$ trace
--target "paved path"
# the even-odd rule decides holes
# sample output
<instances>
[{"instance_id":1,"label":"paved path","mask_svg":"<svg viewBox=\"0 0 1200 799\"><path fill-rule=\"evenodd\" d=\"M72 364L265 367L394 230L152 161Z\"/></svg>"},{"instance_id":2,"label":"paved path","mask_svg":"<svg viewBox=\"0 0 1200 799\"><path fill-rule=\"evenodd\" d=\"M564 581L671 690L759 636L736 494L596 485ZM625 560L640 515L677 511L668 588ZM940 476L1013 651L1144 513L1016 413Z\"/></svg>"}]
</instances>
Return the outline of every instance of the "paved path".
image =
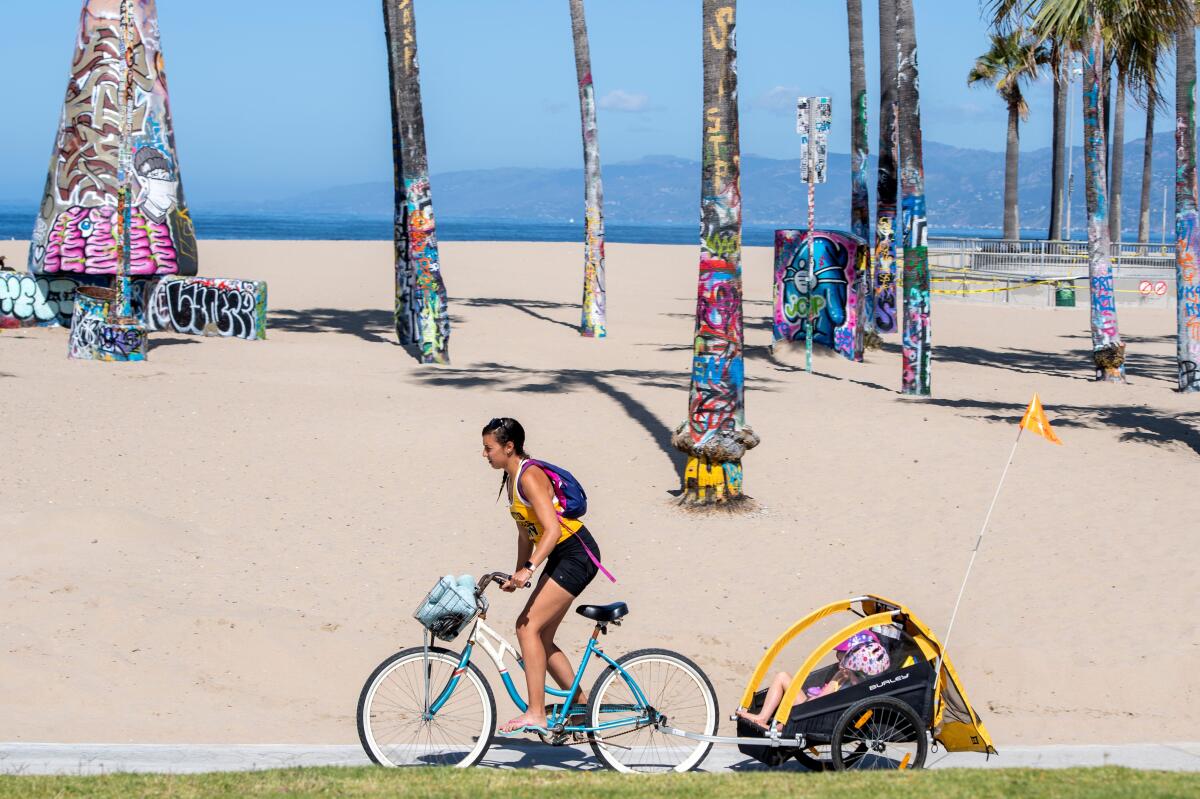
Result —
<instances>
[{"instance_id":1,"label":"paved path","mask_svg":"<svg viewBox=\"0 0 1200 799\"><path fill-rule=\"evenodd\" d=\"M208 745L0 743L0 774L95 774L120 772L192 773L218 771L237 771L306 766L353 766L370 764L358 745ZM980 754L929 753L927 768L996 768L1025 766L1041 768L1114 765L1134 768L1179 771L1200 771L1200 743L1092 745L1060 745L1029 747L1001 747L1002 754L986 759ZM591 769L599 766L587 747L551 747L538 742L506 741L491 748L482 765L497 768ZM703 771L720 772L763 769L760 763L746 758L734 747L716 746L703 764ZM803 770L793 760L784 769Z\"/></svg>"}]
</instances>

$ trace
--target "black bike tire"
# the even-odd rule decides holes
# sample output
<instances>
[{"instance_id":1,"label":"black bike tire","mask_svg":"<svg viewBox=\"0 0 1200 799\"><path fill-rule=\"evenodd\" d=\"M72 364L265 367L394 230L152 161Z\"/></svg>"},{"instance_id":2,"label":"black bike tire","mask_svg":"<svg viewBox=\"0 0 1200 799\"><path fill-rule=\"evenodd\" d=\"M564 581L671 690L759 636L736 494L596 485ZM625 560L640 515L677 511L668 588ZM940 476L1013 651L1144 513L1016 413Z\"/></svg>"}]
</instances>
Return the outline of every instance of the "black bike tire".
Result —
<instances>
[{"instance_id":1,"label":"black bike tire","mask_svg":"<svg viewBox=\"0 0 1200 799\"><path fill-rule=\"evenodd\" d=\"M919 769L923 767L928 751L928 736L926 727L912 707L905 702L891 697L870 697L857 702L845 711L835 724L831 741L832 764L834 769L840 771L845 770L847 764L843 762L842 751L842 740L848 726L858 719L867 708L889 707L904 715L917 732L917 753L908 769Z\"/></svg>"}]
</instances>

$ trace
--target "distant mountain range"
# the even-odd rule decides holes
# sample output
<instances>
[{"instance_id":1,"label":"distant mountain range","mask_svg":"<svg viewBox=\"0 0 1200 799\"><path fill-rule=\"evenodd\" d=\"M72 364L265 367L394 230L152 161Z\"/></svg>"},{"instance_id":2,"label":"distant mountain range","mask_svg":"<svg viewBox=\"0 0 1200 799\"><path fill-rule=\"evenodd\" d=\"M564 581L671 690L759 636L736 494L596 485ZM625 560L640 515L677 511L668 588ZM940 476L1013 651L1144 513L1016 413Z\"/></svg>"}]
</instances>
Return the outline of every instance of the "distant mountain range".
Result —
<instances>
[{"instance_id":1,"label":"distant mountain range","mask_svg":"<svg viewBox=\"0 0 1200 799\"><path fill-rule=\"evenodd\" d=\"M532 222L564 222L582 217L582 169L501 168L433 174L431 181L437 216L452 219L528 220ZM1005 154L987 150L960 148L926 140L924 154L930 227L940 230L960 228L1001 228ZM649 156L636 161L603 165L606 220L627 224L691 224L697 221L700 167L696 161L670 156ZM744 222L748 225L802 225L806 216L806 186L800 181L799 162L746 155L742 159ZM290 198L280 204L295 212L386 216L391 214L392 183L378 182L334 187ZM1045 228L1048 224L1051 182L1051 148L1022 153L1020 168L1020 222L1023 229ZM831 153L828 181L817 188L817 217L820 225L846 227L849 219L849 155ZM1158 234L1164 186L1173 186L1174 162L1173 132L1154 136L1151 229ZM1142 168L1142 138L1126 143L1122 220L1125 231L1136 232ZM1077 238L1086 227L1082 147L1074 147L1074 187L1071 221ZM876 157L871 155L869 185L874 205ZM1168 213L1173 212L1173 196L1168 198Z\"/></svg>"}]
</instances>

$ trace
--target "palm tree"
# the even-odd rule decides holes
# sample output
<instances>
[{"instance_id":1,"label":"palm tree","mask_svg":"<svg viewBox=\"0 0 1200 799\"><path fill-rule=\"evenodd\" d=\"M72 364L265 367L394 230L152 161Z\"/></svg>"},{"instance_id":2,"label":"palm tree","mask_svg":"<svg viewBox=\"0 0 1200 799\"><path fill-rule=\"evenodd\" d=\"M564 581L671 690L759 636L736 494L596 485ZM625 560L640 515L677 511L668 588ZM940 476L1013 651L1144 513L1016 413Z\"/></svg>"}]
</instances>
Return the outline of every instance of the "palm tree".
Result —
<instances>
[{"instance_id":1,"label":"palm tree","mask_svg":"<svg viewBox=\"0 0 1200 799\"><path fill-rule=\"evenodd\" d=\"M683 477L682 503L708 506L743 499L741 458L758 440L744 420L740 166L736 60L736 0L702 0L703 130L701 192L701 249L688 420L676 429L672 443L689 456Z\"/></svg>"},{"instance_id":2,"label":"palm tree","mask_svg":"<svg viewBox=\"0 0 1200 799\"><path fill-rule=\"evenodd\" d=\"M864 54L862 9L861 0L846 0L849 36L851 116L851 232L865 241L870 240L870 210L867 171L869 150L868 133L868 112Z\"/></svg>"},{"instance_id":3,"label":"palm tree","mask_svg":"<svg viewBox=\"0 0 1200 799\"><path fill-rule=\"evenodd\" d=\"M1146 110L1145 131L1143 149L1143 163L1138 222L1138 242L1145 245L1149 240L1153 145L1156 112L1160 103L1157 87L1157 80L1151 80L1147 86L1144 105ZM1157 67L1157 57L1154 65Z\"/></svg>"},{"instance_id":4,"label":"palm tree","mask_svg":"<svg viewBox=\"0 0 1200 799\"><path fill-rule=\"evenodd\" d=\"M417 346L421 363L449 364L448 343L450 329L446 290L441 273L429 177L420 87L413 0L382 0L388 49L393 131L394 198L395 302L394 320L399 343Z\"/></svg>"},{"instance_id":5,"label":"palm tree","mask_svg":"<svg viewBox=\"0 0 1200 799\"><path fill-rule=\"evenodd\" d=\"M1053 77L1052 148L1052 170L1050 216L1048 239L1054 241L1061 240L1066 200L1064 189L1067 169L1066 158L1066 140L1068 88L1067 73L1069 66L1069 51L1062 42L1055 40L1048 42L1050 49L1050 66Z\"/></svg>"},{"instance_id":6,"label":"palm tree","mask_svg":"<svg viewBox=\"0 0 1200 799\"><path fill-rule=\"evenodd\" d=\"M873 301L875 330L880 333L890 333L896 330L896 311L895 224L897 200L896 155L896 94L897 72L895 20L896 16L894 0L879 0L880 92L879 153L877 163L877 196L873 274L874 278Z\"/></svg>"},{"instance_id":7,"label":"palm tree","mask_svg":"<svg viewBox=\"0 0 1200 799\"><path fill-rule=\"evenodd\" d=\"M580 335L588 337L604 337L606 333L606 302L604 253L605 239L603 212L603 188L601 179L596 108L591 70L589 45L583 0L569 0L581 115L584 156L585 200L585 245L584 278Z\"/></svg>"},{"instance_id":8,"label":"palm tree","mask_svg":"<svg viewBox=\"0 0 1200 799\"><path fill-rule=\"evenodd\" d=\"M1037 78L1041 67L1050 61L1050 49L1043 43L1039 43L1023 29L1018 28L1006 33L992 33L990 49L979 57L966 78L969 86L985 85L994 86L1007 105L1008 120L1004 197L1004 214L1003 235L1005 239L1019 239L1018 181L1019 159L1019 122L1028 118L1028 107L1021 88L1021 83Z\"/></svg>"},{"instance_id":9,"label":"palm tree","mask_svg":"<svg viewBox=\"0 0 1200 799\"><path fill-rule=\"evenodd\" d=\"M1195 22L1195 18L1183 20L1177 29L1176 42L1176 235L1177 319L1177 352L1179 391L1189 393L1200 392L1200 259L1200 220L1197 213L1196 132L1196 59L1194 34Z\"/></svg>"},{"instance_id":10,"label":"palm tree","mask_svg":"<svg viewBox=\"0 0 1200 799\"><path fill-rule=\"evenodd\" d=\"M1112 382L1124 382L1124 363L1125 347L1121 340L1117 320L1111 261L1109 228L1106 217L1106 157L1105 132L1101 121L1102 53L1102 19L1097 9L1095 0L1089 0L1086 21L1089 36L1085 49L1083 91L1084 149L1087 212L1092 345L1096 379Z\"/></svg>"},{"instance_id":11,"label":"palm tree","mask_svg":"<svg viewBox=\"0 0 1200 799\"><path fill-rule=\"evenodd\" d=\"M931 375L930 291L921 128L920 121L916 36L912 0L896 0L896 31L898 50L898 116L901 162L900 174L904 251L903 283L905 295L904 305L902 394L928 397L931 392Z\"/></svg>"}]
</instances>

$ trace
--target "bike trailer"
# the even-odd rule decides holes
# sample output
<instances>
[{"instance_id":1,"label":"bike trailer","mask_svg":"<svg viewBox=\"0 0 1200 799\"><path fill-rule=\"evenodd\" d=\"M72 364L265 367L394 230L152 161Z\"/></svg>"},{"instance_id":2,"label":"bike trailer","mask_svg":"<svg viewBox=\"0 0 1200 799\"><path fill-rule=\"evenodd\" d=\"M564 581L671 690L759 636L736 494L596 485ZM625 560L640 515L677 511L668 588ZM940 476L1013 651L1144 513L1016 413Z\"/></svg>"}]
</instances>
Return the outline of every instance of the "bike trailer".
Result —
<instances>
[{"instance_id":1,"label":"bike trailer","mask_svg":"<svg viewBox=\"0 0 1200 799\"><path fill-rule=\"evenodd\" d=\"M766 691L760 689L778 655L795 637L822 620L843 612L850 614L847 622L818 645L793 675L778 710L765 728L738 717L738 737L770 736L773 731L778 739L774 745L739 745L740 751L769 765L780 765L792 756L810 768L851 768L873 759L877 764L893 743L909 745L890 767L912 768L922 766L927 748L926 734L948 751L997 753L981 720L971 707L953 665L943 655L941 644L928 627L905 607L877 596L868 595L823 606L798 621L774 642L759 663L747 685L739 705L754 714L761 710ZM880 656L878 672L841 685L832 681L849 673L833 651L857 640L870 641L887 653ZM804 747L779 745L784 740L803 740Z\"/></svg>"}]
</instances>

